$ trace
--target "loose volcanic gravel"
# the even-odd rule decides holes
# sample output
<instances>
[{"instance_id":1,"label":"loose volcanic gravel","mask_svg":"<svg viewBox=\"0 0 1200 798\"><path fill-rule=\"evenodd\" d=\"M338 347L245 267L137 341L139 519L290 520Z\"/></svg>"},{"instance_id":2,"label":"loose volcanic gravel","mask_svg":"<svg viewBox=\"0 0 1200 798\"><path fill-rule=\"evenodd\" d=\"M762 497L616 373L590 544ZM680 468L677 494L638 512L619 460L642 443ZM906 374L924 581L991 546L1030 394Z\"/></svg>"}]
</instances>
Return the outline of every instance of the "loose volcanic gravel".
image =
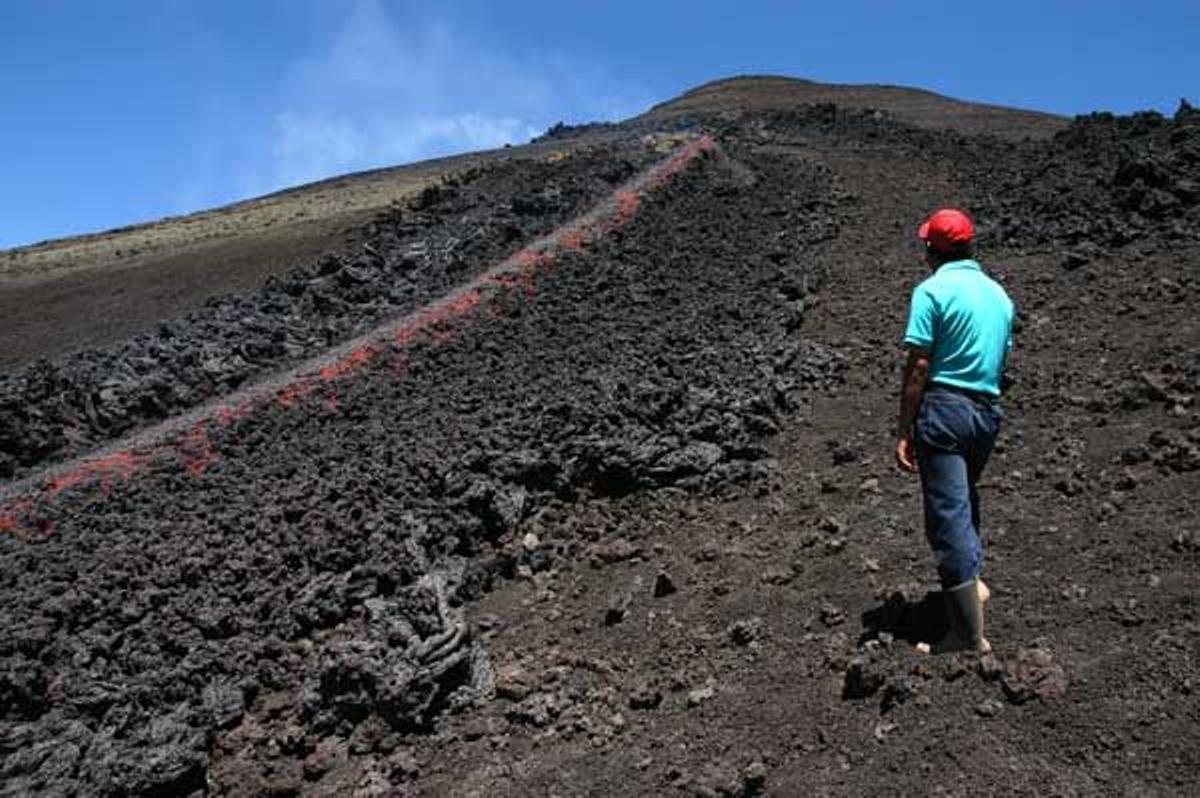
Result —
<instances>
[{"instance_id":1,"label":"loose volcanic gravel","mask_svg":"<svg viewBox=\"0 0 1200 798\"><path fill-rule=\"evenodd\" d=\"M847 112L832 104L757 115L752 121L716 122L723 135L741 137L761 145L801 138L816 132L839 138L842 147L866 149L900 144L914 149L913 156L950 168L972 197L967 205L979 224L979 244L1016 250L1052 249L1060 253L1064 268L1075 268L1104 252L1148 239L1163 245L1200 240L1200 112L1183 102L1172 119L1152 111L1128 116L1094 114L1075 118L1066 128L1047 140L1014 142L983 135L972 136L912 127L895 122L884 112Z\"/></svg>"}]
</instances>

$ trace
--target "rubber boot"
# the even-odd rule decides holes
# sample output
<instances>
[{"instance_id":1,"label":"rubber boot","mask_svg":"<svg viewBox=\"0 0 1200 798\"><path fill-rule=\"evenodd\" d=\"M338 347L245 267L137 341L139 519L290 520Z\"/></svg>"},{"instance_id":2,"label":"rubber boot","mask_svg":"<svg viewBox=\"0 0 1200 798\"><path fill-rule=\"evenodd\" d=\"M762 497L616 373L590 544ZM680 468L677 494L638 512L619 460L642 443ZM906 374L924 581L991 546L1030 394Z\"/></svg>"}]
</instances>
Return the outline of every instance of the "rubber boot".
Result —
<instances>
[{"instance_id":1,"label":"rubber boot","mask_svg":"<svg viewBox=\"0 0 1200 798\"><path fill-rule=\"evenodd\" d=\"M923 654L936 654L958 652L965 652L987 653L991 651L991 645L983 635L984 629L983 596L977 579L973 579L960 585L943 591L946 600L949 631L943 640L933 644L921 643L917 645L917 652Z\"/></svg>"},{"instance_id":2,"label":"rubber boot","mask_svg":"<svg viewBox=\"0 0 1200 798\"><path fill-rule=\"evenodd\" d=\"M981 580L975 579L948 591L948 601L955 605L955 609L960 616L962 639L968 646L968 650L984 653L990 652L991 646L984 636L984 591L990 598L990 593L985 586L980 590Z\"/></svg>"}]
</instances>

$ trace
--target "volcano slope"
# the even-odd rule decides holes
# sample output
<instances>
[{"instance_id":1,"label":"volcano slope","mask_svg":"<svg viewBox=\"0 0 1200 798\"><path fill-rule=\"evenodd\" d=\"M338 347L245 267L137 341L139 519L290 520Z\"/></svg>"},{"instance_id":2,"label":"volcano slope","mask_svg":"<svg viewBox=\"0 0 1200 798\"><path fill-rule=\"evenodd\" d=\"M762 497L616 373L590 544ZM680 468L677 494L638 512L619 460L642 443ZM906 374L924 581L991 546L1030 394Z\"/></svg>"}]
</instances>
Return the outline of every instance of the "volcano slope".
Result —
<instances>
[{"instance_id":1,"label":"volcano slope","mask_svg":"<svg viewBox=\"0 0 1200 798\"><path fill-rule=\"evenodd\" d=\"M91 479L27 476L5 489L0 768L10 794L607 794L1180 793L1197 782L1197 470L1196 186L1200 131L1192 116L1081 119L1047 142L1017 142L914 128L881 114L826 106L697 117L712 145L682 145L666 171L624 190L549 255L536 248L475 302L451 301L414 335L394 336L299 392L281 390L206 427L202 459L176 429L135 469L83 470ZM982 259L1014 295L1021 313L1005 433L984 486L993 657L919 660L907 644L937 626L916 488L889 465L898 339L908 293L923 271L907 242L923 213L946 202L968 206L983 223ZM646 156L634 142L598 157L630 176Z\"/></svg>"}]
</instances>

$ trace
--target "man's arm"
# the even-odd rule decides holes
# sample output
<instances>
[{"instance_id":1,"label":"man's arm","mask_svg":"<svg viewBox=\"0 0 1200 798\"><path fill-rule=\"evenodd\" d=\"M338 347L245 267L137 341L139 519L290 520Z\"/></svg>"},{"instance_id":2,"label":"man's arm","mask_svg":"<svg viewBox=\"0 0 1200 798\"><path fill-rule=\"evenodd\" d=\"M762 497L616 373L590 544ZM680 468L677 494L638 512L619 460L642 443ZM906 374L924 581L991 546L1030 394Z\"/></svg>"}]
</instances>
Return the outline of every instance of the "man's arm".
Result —
<instances>
[{"instance_id":1,"label":"man's arm","mask_svg":"<svg viewBox=\"0 0 1200 798\"><path fill-rule=\"evenodd\" d=\"M917 470L913 437L913 425L919 408L929 371L929 353L919 347L910 347L902 381L897 426L896 460L899 466L906 471L913 472Z\"/></svg>"}]
</instances>

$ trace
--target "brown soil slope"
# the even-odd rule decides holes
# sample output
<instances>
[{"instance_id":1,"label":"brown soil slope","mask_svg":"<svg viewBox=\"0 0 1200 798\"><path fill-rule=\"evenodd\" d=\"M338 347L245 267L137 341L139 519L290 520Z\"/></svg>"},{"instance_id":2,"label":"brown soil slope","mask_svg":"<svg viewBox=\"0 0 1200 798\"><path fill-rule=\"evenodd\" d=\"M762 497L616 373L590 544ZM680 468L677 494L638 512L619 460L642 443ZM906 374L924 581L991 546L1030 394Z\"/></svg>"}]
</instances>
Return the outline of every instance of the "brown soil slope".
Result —
<instances>
[{"instance_id":1,"label":"brown soil slope","mask_svg":"<svg viewBox=\"0 0 1200 798\"><path fill-rule=\"evenodd\" d=\"M349 248L127 346L26 371L0 385L0 451L20 479L0 486L0 779L11 794L358 795L1188 795L1200 781L1200 542L1195 497L1200 489L1200 327L1193 311L1200 288L1200 115L1080 118L1044 141L950 131L954 112L936 102L920 127L856 106L801 106L753 81L722 85L723 108L688 112L697 126L666 163L640 137L655 122L644 118L599 146L566 129L555 138L579 151L555 164L496 165L374 219ZM939 602L915 484L890 463L900 334L910 288L925 275L911 231L928 210L948 202L968 207L981 223L980 258L1020 308L1004 432L982 487L993 657L918 658L910 645L939 631ZM40 480L45 464L154 421L164 402L219 394L287 362L287 349L345 341L361 325L414 309L421 324L337 361L258 404L220 408L153 458L118 449L98 465ZM426 305L509 255L518 273ZM600 210L560 234L552 257L532 241L593 204Z\"/></svg>"},{"instance_id":2,"label":"brown soil slope","mask_svg":"<svg viewBox=\"0 0 1200 798\"><path fill-rule=\"evenodd\" d=\"M159 321L188 313L220 294L253 291L268 277L354 241L354 233L375 215L450 176L502 160L559 158L568 145L556 144L515 147L342 176L205 212L0 252L0 367L13 367L39 357L52 357L81 348L107 345L153 328Z\"/></svg>"}]
</instances>

